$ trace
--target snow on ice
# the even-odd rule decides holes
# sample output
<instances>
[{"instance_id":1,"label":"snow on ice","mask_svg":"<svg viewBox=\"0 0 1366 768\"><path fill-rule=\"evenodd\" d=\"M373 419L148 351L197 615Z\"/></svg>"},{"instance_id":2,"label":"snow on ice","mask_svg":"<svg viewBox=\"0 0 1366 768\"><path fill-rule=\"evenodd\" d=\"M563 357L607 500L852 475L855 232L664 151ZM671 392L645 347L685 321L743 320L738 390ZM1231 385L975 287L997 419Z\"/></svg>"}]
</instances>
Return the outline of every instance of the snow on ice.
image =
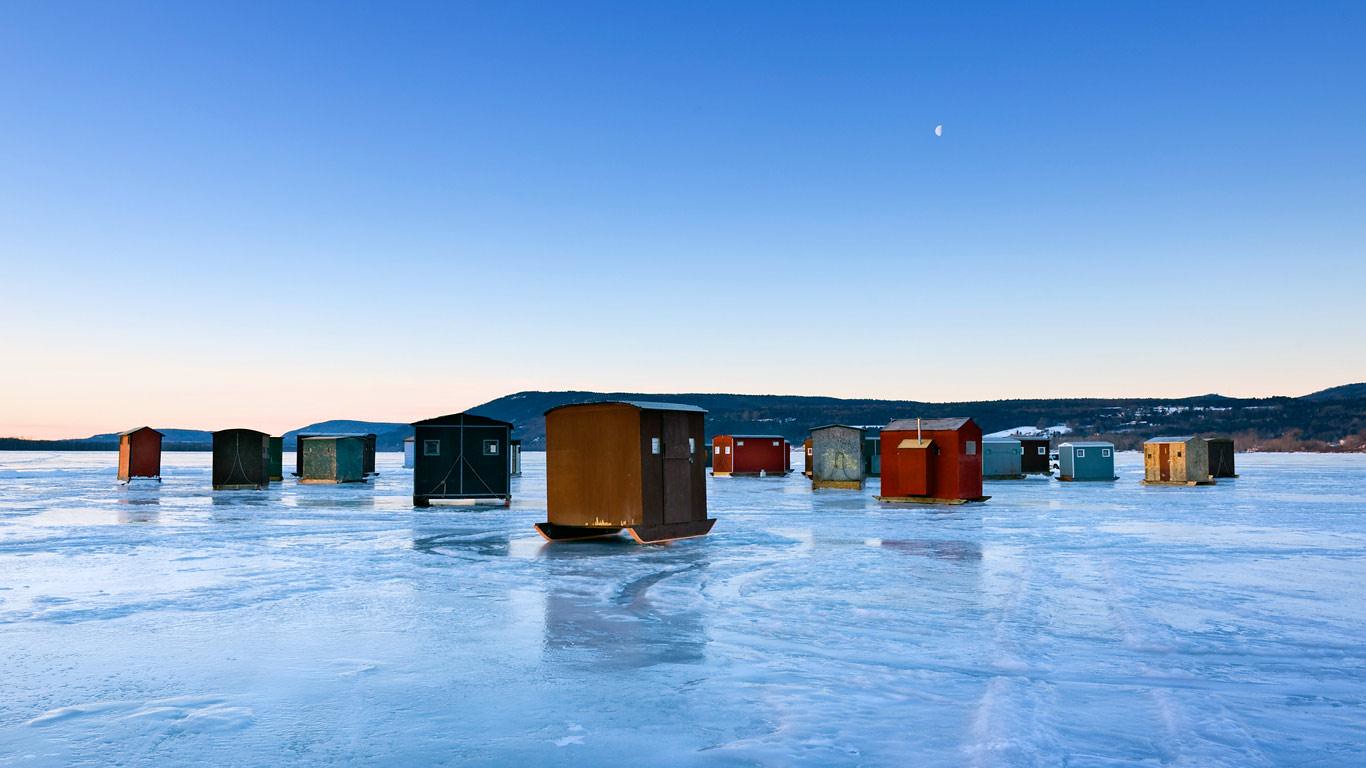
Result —
<instances>
[{"instance_id":1,"label":"snow on ice","mask_svg":"<svg viewBox=\"0 0 1366 768\"><path fill-rule=\"evenodd\" d=\"M1240 478L1207 488L1144 488L1137 454L1120 454L1118 483L1059 483L1043 479L989 483L990 503L953 508L884 508L866 492L810 491L803 477L709 480L715 531L703 539L647 548L624 541L544 545L531 526L544 518L544 454L526 454L512 510L413 509L400 455L381 453L378 481L362 488L277 484L267 492L209 493L208 455L166 453L164 482L116 486L111 454L0 454L0 766L131 765L918 765L1363 765L1366 753L1366 461L1360 456L1240 455Z\"/></svg>"}]
</instances>

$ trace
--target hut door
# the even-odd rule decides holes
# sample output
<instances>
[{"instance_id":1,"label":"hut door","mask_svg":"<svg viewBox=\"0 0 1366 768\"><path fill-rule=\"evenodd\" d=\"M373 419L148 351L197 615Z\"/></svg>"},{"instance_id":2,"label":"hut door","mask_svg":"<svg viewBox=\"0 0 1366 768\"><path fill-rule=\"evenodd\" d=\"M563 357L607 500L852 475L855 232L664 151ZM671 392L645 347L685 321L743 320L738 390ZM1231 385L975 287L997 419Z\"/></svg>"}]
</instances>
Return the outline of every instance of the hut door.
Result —
<instances>
[{"instance_id":1,"label":"hut door","mask_svg":"<svg viewBox=\"0 0 1366 768\"><path fill-rule=\"evenodd\" d=\"M1159 477L1162 482L1169 482L1171 479L1170 452L1170 445L1162 442L1159 446Z\"/></svg>"},{"instance_id":2,"label":"hut door","mask_svg":"<svg viewBox=\"0 0 1366 768\"><path fill-rule=\"evenodd\" d=\"M690 430L687 413L662 412L663 430L663 523L668 524L687 522L692 519L692 488L693 458L689 449Z\"/></svg>"}]
</instances>

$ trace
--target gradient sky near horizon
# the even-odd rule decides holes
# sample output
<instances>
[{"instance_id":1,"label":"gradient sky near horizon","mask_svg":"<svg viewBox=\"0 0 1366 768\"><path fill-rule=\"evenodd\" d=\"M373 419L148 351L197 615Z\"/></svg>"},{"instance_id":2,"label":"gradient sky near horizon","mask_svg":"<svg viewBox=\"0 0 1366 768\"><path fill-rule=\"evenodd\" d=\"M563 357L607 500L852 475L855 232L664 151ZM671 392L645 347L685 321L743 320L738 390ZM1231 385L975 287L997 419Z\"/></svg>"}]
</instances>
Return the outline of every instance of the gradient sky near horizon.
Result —
<instances>
[{"instance_id":1,"label":"gradient sky near horizon","mask_svg":"<svg viewBox=\"0 0 1366 768\"><path fill-rule=\"evenodd\" d=\"M464 409L521 388L776 393L947 400L1045 396L1295 395L1366 378L1366 3L1197 3L499 2L471 4L12 2L0 6L0 435L77 436L141 425L284 430L331 417L405 421Z\"/></svg>"}]
</instances>

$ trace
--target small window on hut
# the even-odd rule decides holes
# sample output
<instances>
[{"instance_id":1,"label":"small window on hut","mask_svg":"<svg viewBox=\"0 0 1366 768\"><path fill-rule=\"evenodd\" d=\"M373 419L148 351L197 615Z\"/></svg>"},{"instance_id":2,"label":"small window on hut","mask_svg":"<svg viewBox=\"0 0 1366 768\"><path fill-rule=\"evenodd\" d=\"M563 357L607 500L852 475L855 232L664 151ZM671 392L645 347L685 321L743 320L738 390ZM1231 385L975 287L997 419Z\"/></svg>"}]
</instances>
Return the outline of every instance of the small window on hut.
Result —
<instances>
[{"instance_id":1,"label":"small window on hut","mask_svg":"<svg viewBox=\"0 0 1366 768\"><path fill-rule=\"evenodd\" d=\"M1085 457L1085 449L1080 449L1076 449L1075 454L1077 458L1081 458Z\"/></svg>"},{"instance_id":2,"label":"small window on hut","mask_svg":"<svg viewBox=\"0 0 1366 768\"><path fill-rule=\"evenodd\" d=\"M659 455L661 451L660 438L656 437L651 437L651 455Z\"/></svg>"},{"instance_id":3,"label":"small window on hut","mask_svg":"<svg viewBox=\"0 0 1366 768\"><path fill-rule=\"evenodd\" d=\"M695 439L690 437L688 440L689 452L690 455L694 454L696 451Z\"/></svg>"},{"instance_id":4,"label":"small window on hut","mask_svg":"<svg viewBox=\"0 0 1366 768\"><path fill-rule=\"evenodd\" d=\"M724 455L729 455L731 452L731 447L727 445L727 446L724 447Z\"/></svg>"},{"instance_id":5,"label":"small window on hut","mask_svg":"<svg viewBox=\"0 0 1366 768\"><path fill-rule=\"evenodd\" d=\"M424 447L423 452L424 456L440 456L440 440L424 440L423 443Z\"/></svg>"},{"instance_id":6,"label":"small window on hut","mask_svg":"<svg viewBox=\"0 0 1366 768\"><path fill-rule=\"evenodd\" d=\"M1046 455L1046 447L1038 447L1037 450L1037 455Z\"/></svg>"},{"instance_id":7,"label":"small window on hut","mask_svg":"<svg viewBox=\"0 0 1366 768\"><path fill-rule=\"evenodd\" d=\"M499 448L498 441L493 439L487 439L483 441L483 455L488 456L495 456L499 455Z\"/></svg>"},{"instance_id":8,"label":"small window on hut","mask_svg":"<svg viewBox=\"0 0 1366 768\"><path fill-rule=\"evenodd\" d=\"M742 446L745 444L743 440L739 440L741 441L736 441L735 444L737 447Z\"/></svg>"},{"instance_id":9,"label":"small window on hut","mask_svg":"<svg viewBox=\"0 0 1366 768\"><path fill-rule=\"evenodd\" d=\"M773 441L772 444L773 447L778 447L779 445L779 441Z\"/></svg>"},{"instance_id":10,"label":"small window on hut","mask_svg":"<svg viewBox=\"0 0 1366 768\"><path fill-rule=\"evenodd\" d=\"M1111 457L1112 453L1111 454L1111 449L1107 448L1103 448L1101 451L1101 456L1106 458Z\"/></svg>"},{"instance_id":11,"label":"small window on hut","mask_svg":"<svg viewBox=\"0 0 1366 768\"><path fill-rule=\"evenodd\" d=\"M976 441L966 441L965 446L965 451L967 455L975 455L977 452L977 446Z\"/></svg>"},{"instance_id":12,"label":"small window on hut","mask_svg":"<svg viewBox=\"0 0 1366 768\"><path fill-rule=\"evenodd\" d=\"M1182 456L1182 451L1178 449L1176 453L1176 457L1179 458L1183 457Z\"/></svg>"},{"instance_id":13,"label":"small window on hut","mask_svg":"<svg viewBox=\"0 0 1366 768\"><path fill-rule=\"evenodd\" d=\"M1024 449L1022 445L1019 450L1019 453L1022 457L1024 454Z\"/></svg>"}]
</instances>

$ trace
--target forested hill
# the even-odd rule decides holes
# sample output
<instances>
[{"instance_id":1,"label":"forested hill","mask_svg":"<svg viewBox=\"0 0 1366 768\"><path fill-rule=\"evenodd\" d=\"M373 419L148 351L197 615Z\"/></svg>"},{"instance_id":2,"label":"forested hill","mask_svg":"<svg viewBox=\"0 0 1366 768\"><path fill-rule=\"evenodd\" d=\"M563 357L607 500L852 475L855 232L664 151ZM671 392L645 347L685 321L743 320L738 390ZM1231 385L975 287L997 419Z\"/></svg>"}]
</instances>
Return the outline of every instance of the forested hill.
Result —
<instances>
[{"instance_id":1,"label":"forested hill","mask_svg":"<svg viewBox=\"0 0 1366 768\"><path fill-rule=\"evenodd\" d=\"M1366 384L1352 384L1303 396L1244 399L1210 395L1178 399L1135 398L1119 399L1031 399L946 403L774 395L711 394L664 394L527 391L505 396L470 410L511 422L527 450L544 449L544 411L561 404L599 400L651 400L691 404L707 409L707 435L730 433L773 433L799 443L814 426L835 423L877 427L899 417L972 416L986 433L1022 428L1043 429L1054 427L1071 438L1092 437L1111 440L1122 448L1133 448L1148 437L1163 434L1233 435L1242 450L1366 450ZM296 432L375 432L382 452L399 450L412 429L404 423L332 420L285 432L285 450L293 450ZM39 441L0 437L0 450L111 450L117 447L117 436L105 434L77 440ZM166 429L166 450L208 450L210 436L208 432Z\"/></svg>"},{"instance_id":2,"label":"forested hill","mask_svg":"<svg viewBox=\"0 0 1366 768\"><path fill-rule=\"evenodd\" d=\"M1111 399L1041 399L980 401L949 403L770 395L598 393L590 392L522 392L497 399L472 410L478 413L512 422L527 449L538 450L544 447L544 411L566 403L608 399L654 400L691 404L707 409L707 433L757 432L780 434L795 442L805 438L811 427L832 423L877 426L902 417L972 416L986 433L1023 427L1039 429L1063 425L1071 436L1108 438L1122 447L1134 447L1148 437L1161 434L1223 434L1238 437L1240 447L1268 450L1312 450L1355 449L1366 442L1366 390L1354 397L1351 388L1365 385L1350 385L1299 398L1282 397L1246 399L1209 395L1178 399L1133 398Z\"/></svg>"}]
</instances>

